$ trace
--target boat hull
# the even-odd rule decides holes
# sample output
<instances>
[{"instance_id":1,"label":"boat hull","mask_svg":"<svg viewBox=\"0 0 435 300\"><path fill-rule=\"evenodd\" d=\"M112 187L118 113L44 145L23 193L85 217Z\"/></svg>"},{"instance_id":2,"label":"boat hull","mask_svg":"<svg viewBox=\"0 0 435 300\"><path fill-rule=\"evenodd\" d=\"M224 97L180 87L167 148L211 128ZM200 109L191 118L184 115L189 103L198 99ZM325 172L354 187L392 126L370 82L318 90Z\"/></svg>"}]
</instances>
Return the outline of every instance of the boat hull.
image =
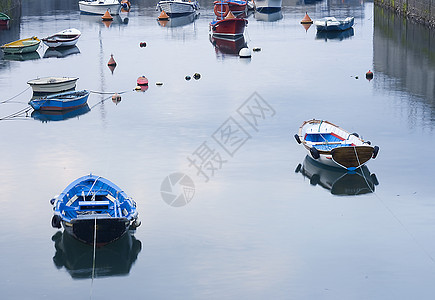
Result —
<instances>
[{"instance_id":1,"label":"boat hull","mask_svg":"<svg viewBox=\"0 0 435 300\"><path fill-rule=\"evenodd\" d=\"M38 48L40 44L40 40L36 38L27 38L29 39L24 39L16 41L3 45L0 47L5 53L12 54L21 54L35 52Z\"/></svg>"},{"instance_id":2,"label":"boat hull","mask_svg":"<svg viewBox=\"0 0 435 300\"><path fill-rule=\"evenodd\" d=\"M26 82L31 86L34 93L57 93L70 90L76 88L76 82L79 78L71 77L72 78L64 77L46 77L44 78L36 79Z\"/></svg>"},{"instance_id":3,"label":"boat hull","mask_svg":"<svg viewBox=\"0 0 435 300\"><path fill-rule=\"evenodd\" d=\"M302 144L308 152L311 157L322 164L333 167L340 167L349 170L354 170L361 167L371 159L376 157L379 149L377 146L373 147L370 143L363 140L355 133L350 133L334 124L327 121L313 119L309 121L305 121L299 129L298 133L295 137L297 142Z\"/></svg>"},{"instance_id":4,"label":"boat hull","mask_svg":"<svg viewBox=\"0 0 435 300\"><path fill-rule=\"evenodd\" d=\"M84 91L80 92L70 92L48 96L38 99L31 100L29 103L35 110L50 111L58 111L69 110L77 108L86 104L90 92Z\"/></svg>"},{"instance_id":5,"label":"boat hull","mask_svg":"<svg viewBox=\"0 0 435 300\"><path fill-rule=\"evenodd\" d=\"M318 31L342 31L350 29L354 24L354 17L350 17L343 20L337 20L334 18L326 18L322 20L315 21L314 24L316 27Z\"/></svg>"},{"instance_id":6,"label":"boat hull","mask_svg":"<svg viewBox=\"0 0 435 300\"><path fill-rule=\"evenodd\" d=\"M245 19L231 18L232 19L227 19L219 20L215 22L210 24L212 34L218 36L236 37L244 34L244 30L246 26L247 22Z\"/></svg>"},{"instance_id":7,"label":"boat hull","mask_svg":"<svg viewBox=\"0 0 435 300\"><path fill-rule=\"evenodd\" d=\"M89 14L104 15L108 10L111 15L118 15L120 11L122 5L118 2L108 3L99 4L98 1L89 2L83 1L79 1L79 8L80 12Z\"/></svg>"},{"instance_id":8,"label":"boat hull","mask_svg":"<svg viewBox=\"0 0 435 300\"><path fill-rule=\"evenodd\" d=\"M280 11L282 6L282 0L256 0L255 3L255 8L258 12L263 13L271 13Z\"/></svg>"},{"instance_id":9,"label":"boat hull","mask_svg":"<svg viewBox=\"0 0 435 300\"><path fill-rule=\"evenodd\" d=\"M66 231L78 240L88 244L94 244L94 233L96 233L95 237L96 245L98 246L102 246L112 242L122 237L127 231L130 225L130 221L126 218L88 218L86 219L74 219L69 222L62 221L62 225ZM96 228L94 227L96 222Z\"/></svg>"},{"instance_id":10,"label":"boat hull","mask_svg":"<svg viewBox=\"0 0 435 300\"><path fill-rule=\"evenodd\" d=\"M163 10L169 16L178 16L187 15L192 13L196 11L199 7L199 5L195 2L191 2L171 1L160 1L157 5L158 9L161 11Z\"/></svg>"}]
</instances>

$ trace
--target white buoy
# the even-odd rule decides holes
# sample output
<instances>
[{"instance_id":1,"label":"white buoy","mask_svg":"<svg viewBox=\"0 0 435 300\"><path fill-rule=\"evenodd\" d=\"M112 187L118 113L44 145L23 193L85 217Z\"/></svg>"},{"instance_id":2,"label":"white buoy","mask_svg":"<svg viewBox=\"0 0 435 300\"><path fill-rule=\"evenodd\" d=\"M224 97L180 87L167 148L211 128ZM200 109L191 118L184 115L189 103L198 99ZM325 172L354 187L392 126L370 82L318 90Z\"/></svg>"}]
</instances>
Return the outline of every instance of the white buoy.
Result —
<instances>
[{"instance_id":1,"label":"white buoy","mask_svg":"<svg viewBox=\"0 0 435 300\"><path fill-rule=\"evenodd\" d=\"M251 52L249 48L242 48L239 52L239 57L244 58L250 58L251 56Z\"/></svg>"}]
</instances>

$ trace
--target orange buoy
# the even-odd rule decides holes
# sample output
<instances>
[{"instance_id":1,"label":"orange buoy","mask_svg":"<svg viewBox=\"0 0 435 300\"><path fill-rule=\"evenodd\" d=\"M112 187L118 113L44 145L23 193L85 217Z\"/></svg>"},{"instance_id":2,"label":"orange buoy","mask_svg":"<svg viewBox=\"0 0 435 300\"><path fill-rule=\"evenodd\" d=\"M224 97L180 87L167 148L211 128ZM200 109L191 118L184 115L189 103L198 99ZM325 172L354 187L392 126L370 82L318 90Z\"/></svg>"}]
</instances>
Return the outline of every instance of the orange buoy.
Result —
<instances>
[{"instance_id":1,"label":"orange buoy","mask_svg":"<svg viewBox=\"0 0 435 300\"><path fill-rule=\"evenodd\" d=\"M110 14L108 10L107 10L102 17L102 20L105 21L109 21L113 20L113 18Z\"/></svg>"},{"instance_id":2,"label":"orange buoy","mask_svg":"<svg viewBox=\"0 0 435 300\"><path fill-rule=\"evenodd\" d=\"M373 79L373 72L372 72L369 70L366 74L366 80L367 78L370 82L371 79Z\"/></svg>"},{"instance_id":3,"label":"orange buoy","mask_svg":"<svg viewBox=\"0 0 435 300\"><path fill-rule=\"evenodd\" d=\"M309 16L308 17L307 11L304 17L301 21L301 24L312 24L313 22Z\"/></svg>"},{"instance_id":4,"label":"orange buoy","mask_svg":"<svg viewBox=\"0 0 435 300\"><path fill-rule=\"evenodd\" d=\"M122 0L121 3L121 10L124 12L129 12L131 7L131 3L127 0Z\"/></svg>"},{"instance_id":5,"label":"orange buoy","mask_svg":"<svg viewBox=\"0 0 435 300\"><path fill-rule=\"evenodd\" d=\"M169 20L169 17L163 9L160 15L159 14L158 20Z\"/></svg>"},{"instance_id":6,"label":"orange buoy","mask_svg":"<svg viewBox=\"0 0 435 300\"><path fill-rule=\"evenodd\" d=\"M108 66L116 66L117 64L114 59L113 56L113 54L111 54L111 57L108 62Z\"/></svg>"}]
</instances>

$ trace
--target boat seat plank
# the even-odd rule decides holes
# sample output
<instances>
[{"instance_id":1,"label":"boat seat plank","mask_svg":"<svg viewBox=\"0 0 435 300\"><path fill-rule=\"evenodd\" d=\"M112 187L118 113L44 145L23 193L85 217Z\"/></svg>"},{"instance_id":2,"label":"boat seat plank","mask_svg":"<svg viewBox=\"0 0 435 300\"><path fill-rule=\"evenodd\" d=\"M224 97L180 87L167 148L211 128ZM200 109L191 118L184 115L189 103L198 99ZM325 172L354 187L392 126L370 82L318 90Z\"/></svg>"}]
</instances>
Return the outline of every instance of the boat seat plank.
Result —
<instances>
[{"instance_id":1,"label":"boat seat plank","mask_svg":"<svg viewBox=\"0 0 435 300\"><path fill-rule=\"evenodd\" d=\"M79 206L107 206L111 203L108 201L79 201Z\"/></svg>"}]
</instances>

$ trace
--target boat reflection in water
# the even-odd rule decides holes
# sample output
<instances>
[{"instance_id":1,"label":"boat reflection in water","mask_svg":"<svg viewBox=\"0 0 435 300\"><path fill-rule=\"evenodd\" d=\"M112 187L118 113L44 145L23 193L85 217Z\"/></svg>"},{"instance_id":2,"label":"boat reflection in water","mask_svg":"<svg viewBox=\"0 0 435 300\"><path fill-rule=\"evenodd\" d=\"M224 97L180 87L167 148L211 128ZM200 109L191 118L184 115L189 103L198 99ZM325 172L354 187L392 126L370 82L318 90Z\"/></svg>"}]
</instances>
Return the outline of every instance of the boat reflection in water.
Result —
<instances>
[{"instance_id":1,"label":"boat reflection in water","mask_svg":"<svg viewBox=\"0 0 435 300\"><path fill-rule=\"evenodd\" d=\"M41 58L38 52L36 51L32 51L34 52L24 53L19 54L17 53L5 53L3 58L4 60L15 61L19 61L36 60Z\"/></svg>"},{"instance_id":2,"label":"boat reflection in water","mask_svg":"<svg viewBox=\"0 0 435 300\"><path fill-rule=\"evenodd\" d=\"M59 48L48 48L45 52L43 58L53 58L51 57L58 58L62 58L66 57L70 55L76 54L80 54L80 51L78 47L76 46L71 46L73 47Z\"/></svg>"},{"instance_id":3,"label":"boat reflection in water","mask_svg":"<svg viewBox=\"0 0 435 300\"><path fill-rule=\"evenodd\" d=\"M340 40L347 39L353 36L354 36L354 31L353 27L343 31L317 31L316 35L316 39L322 39L326 41L329 40Z\"/></svg>"},{"instance_id":4,"label":"boat reflection in water","mask_svg":"<svg viewBox=\"0 0 435 300\"><path fill-rule=\"evenodd\" d=\"M128 275L132 266L141 250L141 242L128 232L119 239L103 247L96 247L95 258L94 276L98 277L119 276ZM80 242L66 232L58 231L52 238L56 251L53 260L55 266L59 269L63 267L66 269L73 279L81 279L92 278L93 268L93 246Z\"/></svg>"},{"instance_id":5,"label":"boat reflection in water","mask_svg":"<svg viewBox=\"0 0 435 300\"><path fill-rule=\"evenodd\" d=\"M280 8L278 11L270 12L267 13L263 12L255 11L254 16L254 17L257 21L272 22L280 20L283 18L282 10Z\"/></svg>"},{"instance_id":6,"label":"boat reflection in water","mask_svg":"<svg viewBox=\"0 0 435 300\"><path fill-rule=\"evenodd\" d=\"M88 104L86 104L82 106L75 109L68 110L64 111L47 111L35 110L31 113L31 117L36 120L43 122L58 121L62 121L73 118L78 117L85 114L90 111ZM41 98L40 94L39 93L37 98Z\"/></svg>"},{"instance_id":7,"label":"boat reflection in water","mask_svg":"<svg viewBox=\"0 0 435 300\"><path fill-rule=\"evenodd\" d=\"M128 16L125 14L112 15L113 19L113 20L107 21L103 21L102 22L101 15L85 14L80 14L80 21L82 22L86 22L90 24L97 24L108 28L112 25L116 25L120 26L128 24L129 20Z\"/></svg>"},{"instance_id":8,"label":"boat reflection in water","mask_svg":"<svg viewBox=\"0 0 435 300\"><path fill-rule=\"evenodd\" d=\"M187 25L193 22L197 19L198 19L200 15L198 12L194 12L187 15L178 16L174 17L170 17L169 19L165 20L158 20L157 18L157 23L162 27L179 27Z\"/></svg>"},{"instance_id":9,"label":"boat reflection in water","mask_svg":"<svg viewBox=\"0 0 435 300\"><path fill-rule=\"evenodd\" d=\"M247 47L247 44L243 35L233 38L224 37L212 35L209 35L210 41L215 48L217 55L220 51L220 53L227 54L238 55L241 49Z\"/></svg>"},{"instance_id":10,"label":"boat reflection in water","mask_svg":"<svg viewBox=\"0 0 435 300\"><path fill-rule=\"evenodd\" d=\"M375 186L379 184L375 174L371 174L369 170L365 165L355 171L349 171L339 168L330 167L317 162L307 155L302 164L298 165L295 171L296 173L300 173L309 179L311 185L319 185L326 189L330 190L332 195L357 195L371 193L375 191Z\"/></svg>"}]
</instances>

